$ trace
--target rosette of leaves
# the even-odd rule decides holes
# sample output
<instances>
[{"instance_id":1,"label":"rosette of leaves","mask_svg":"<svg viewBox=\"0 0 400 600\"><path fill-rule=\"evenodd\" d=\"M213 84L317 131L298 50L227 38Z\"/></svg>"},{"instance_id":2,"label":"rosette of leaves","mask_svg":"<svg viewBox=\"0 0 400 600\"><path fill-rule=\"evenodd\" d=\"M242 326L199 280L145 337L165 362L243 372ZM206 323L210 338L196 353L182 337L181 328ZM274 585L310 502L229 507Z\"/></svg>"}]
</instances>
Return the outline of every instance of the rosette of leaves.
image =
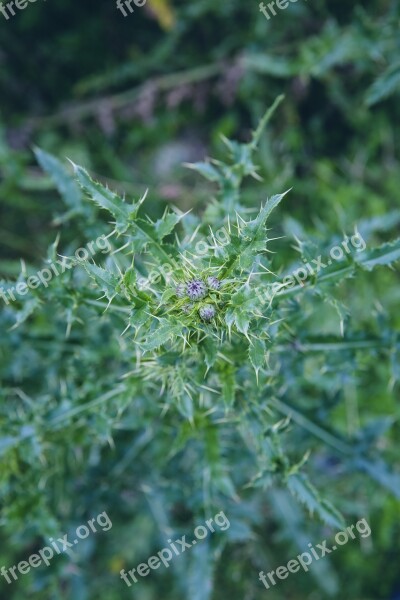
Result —
<instances>
[{"instance_id":1,"label":"rosette of leaves","mask_svg":"<svg viewBox=\"0 0 400 600\"><path fill-rule=\"evenodd\" d=\"M174 407L194 425L197 421L199 407L221 411L240 421L239 431L243 434L260 470L250 484L268 486L278 479L287 482L289 489L313 511L332 524L339 525L341 521L334 509L318 499L317 492L299 471L305 459L293 462L282 449L283 432L280 426L272 427L268 413L293 417L296 413L282 400L279 367L283 363L276 358L286 343L291 348L292 329L298 318L298 295L309 294L327 299L337 309L343 324L347 317L345 307L329 293L332 286L364 269L369 270L378 265L390 265L400 257L400 241L358 254L354 252L309 280L307 286L283 287L278 295L273 285L278 278L271 270L269 254L277 246L267 227L271 214L278 206L287 192L267 198L253 217L245 217L240 201L240 187L245 176L259 177L253 156L263 129L282 99L278 99L266 114L248 145L226 140L231 162L213 161L188 165L218 185L217 199L212 203L215 227L224 226L229 234L229 241L223 244L211 233L212 243L206 255L196 256L195 241L207 235L199 217L192 217L189 225L178 210L169 210L156 223L141 215L143 198L130 204L90 177L83 168L74 165L75 175L83 193L98 206L108 211L114 220L114 230L125 253L119 252L106 268L91 264L84 265L88 273L107 301L105 310L129 312L124 334L130 340L132 355L141 356L132 375L153 389L160 388L165 406ZM307 260L318 248L305 243L298 249ZM177 226L183 230L183 241L176 233ZM266 438L265 429L272 431Z\"/></svg>"}]
</instances>

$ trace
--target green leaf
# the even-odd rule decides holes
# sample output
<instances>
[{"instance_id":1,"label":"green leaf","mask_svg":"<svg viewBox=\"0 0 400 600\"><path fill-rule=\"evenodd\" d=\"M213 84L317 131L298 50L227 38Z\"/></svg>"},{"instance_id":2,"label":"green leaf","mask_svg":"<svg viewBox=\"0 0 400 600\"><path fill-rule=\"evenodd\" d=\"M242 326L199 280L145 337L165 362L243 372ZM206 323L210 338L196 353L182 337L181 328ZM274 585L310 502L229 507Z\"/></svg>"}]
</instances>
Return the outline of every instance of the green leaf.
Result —
<instances>
[{"instance_id":1,"label":"green leaf","mask_svg":"<svg viewBox=\"0 0 400 600\"><path fill-rule=\"evenodd\" d=\"M8 450L14 447L18 444L19 440L19 438L11 436L3 436L0 440L0 456L2 456L7 453Z\"/></svg>"},{"instance_id":2,"label":"green leaf","mask_svg":"<svg viewBox=\"0 0 400 600\"><path fill-rule=\"evenodd\" d=\"M185 163L184 166L201 174L202 176L210 181L216 182L221 180L221 175L217 169L208 162L198 162L196 163Z\"/></svg>"},{"instance_id":3,"label":"green leaf","mask_svg":"<svg viewBox=\"0 0 400 600\"><path fill-rule=\"evenodd\" d=\"M251 289L247 283L231 296L230 303L230 307L226 315L227 317L232 314L233 320L238 330L245 335L247 335L251 320L254 318L254 311L257 305L257 299L254 290Z\"/></svg>"},{"instance_id":4,"label":"green leaf","mask_svg":"<svg viewBox=\"0 0 400 600\"><path fill-rule=\"evenodd\" d=\"M390 471L389 467L381 458L374 461L362 458L355 460L354 464L356 468L358 468L367 473L384 488L388 490L398 499L400 499L400 473Z\"/></svg>"},{"instance_id":5,"label":"green leaf","mask_svg":"<svg viewBox=\"0 0 400 600\"><path fill-rule=\"evenodd\" d=\"M234 405L235 397L235 387L236 383L235 378L235 370L233 366L229 364L224 370L221 375L222 391L222 398L224 402L226 407L230 408Z\"/></svg>"},{"instance_id":6,"label":"green leaf","mask_svg":"<svg viewBox=\"0 0 400 600\"><path fill-rule=\"evenodd\" d=\"M94 264L85 262L83 265L85 269L88 273L91 278L95 281L98 287L102 290L109 301L111 301L117 294L116 288L119 284L119 278L114 274Z\"/></svg>"},{"instance_id":7,"label":"green leaf","mask_svg":"<svg viewBox=\"0 0 400 600\"><path fill-rule=\"evenodd\" d=\"M343 517L328 501L322 499L315 488L304 474L296 473L288 477L287 482L289 491L309 510L311 514L316 513L322 521L335 528L340 529L344 528L345 524Z\"/></svg>"},{"instance_id":8,"label":"green leaf","mask_svg":"<svg viewBox=\"0 0 400 600\"><path fill-rule=\"evenodd\" d=\"M139 308L133 308L129 319L129 323L137 332L152 316L149 314L147 306L144 306Z\"/></svg>"},{"instance_id":9,"label":"green leaf","mask_svg":"<svg viewBox=\"0 0 400 600\"><path fill-rule=\"evenodd\" d=\"M274 489L269 491L268 495L271 499L271 504L277 518L281 524L282 530L282 538L289 540L296 545L301 553L305 551L310 540L307 522L304 524L304 518L299 506L287 490L279 489ZM339 584L337 575L328 556L322 561L315 561L310 564L309 571L310 575L314 577L319 586L330 596L336 595L339 590Z\"/></svg>"},{"instance_id":10,"label":"green leaf","mask_svg":"<svg viewBox=\"0 0 400 600\"><path fill-rule=\"evenodd\" d=\"M72 162L77 179L84 190L97 205L111 213L115 220L116 230L120 233L126 232L132 220L136 217L141 201L131 205L126 204L120 197L98 182L94 181L89 175L86 170Z\"/></svg>"},{"instance_id":11,"label":"green leaf","mask_svg":"<svg viewBox=\"0 0 400 600\"><path fill-rule=\"evenodd\" d=\"M239 332L243 333L246 336L250 325L251 318L252 317L248 315L241 311L236 311L235 314L235 324Z\"/></svg>"},{"instance_id":12,"label":"green leaf","mask_svg":"<svg viewBox=\"0 0 400 600\"><path fill-rule=\"evenodd\" d=\"M347 278L352 278L356 271L357 266L365 270L370 271L378 266L389 266L400 259L400 239L369 250L365 250L352 254L352 259L348 258L347 260L339 262L333 262L331 266L327 266L317 277L319 283L328 283L332 284ZM318 292L318 288L307 285L296 285L296 286L284 289L274 296L274 302L275 306L281 299L296 295L300 292L311 290Z\"/></svg>"},{"instance_id":13,"label":"green leaf","mask_svg":"<svg viewBox=\"0 0 400 600\"><path fill-rule=\"evenodd\" d=\"M265 344L261 339L256 339L251 341L252 342L249 348L249 357L252 365L258 375L259 370L264 367L265 363L265 353L266 351Z\"/></svg>"},{"instance_id":14,"label":"green leaf","mask_svg":"<svg viewBox=\"0 0 400 600\"><path fill-rule=\"evenodd\" d=\"M148 223L138 219L135 223L141 237L141 243L140 250L143 250L144 247L148 245L151 247L152 254L156 257L161 264L168 264L175 267L174 258L178 257L178 252L174 246L169 246L166 244L161 244L161 240L157 231L154 223ZM139 251L139 247L135 251Z\"/></svg>"},{"instance_id":15,"label":"green leaf","mask_svg":"<svg viewBox=\"0 0 400 600\"><path fill-rule=\"evenodd\" d=\"M182 330L182 326L169 320L163 318L159 320L158 326L155 330L151 332L148 338L141 345L144 351L149 351L154 350L165 344L173 337L178 335Z\"/></svg>"},{"instance_id":16,"label":"green leaf","mask_svg":"<svg viewBox=\"0 0 400 600\"><path fill-rule=\"evenodd\" d=\"M263 116L260 120L259 124L256 130L253 134L253 137L251 143L247 145L252 151L256 148L258 144L262 134L265 128L277 109L284 99L284 95L279 95L275 100L272 105L268 108Z\"/></svg>"},{"instance_id":17,"label":"green leaf","mask_svg":"<svg viewBox=\"0 0 400 600\"><path fill-rule=\"evenodd\" d=\"M15 317L15 322L12 329L16 328L27 320L35 311L39 306L41 302L38 297L31 298L27 297L23 299L23 304L21 309L16 312Z\"/></svg>"},{"instance_id":18,"label":"green leaf","mask_svg":"<svg viewBox=\"0 0 400 600\"><path fill-rule=\"evenodd\" d=\"M370 107L385 99L396 92L400 92L400 62L398 61L394 64L390 65L387 69L373 84L369 89L366 96L366 105Z\"/></svg>"},{"instance_id":19,"label":"green leaf","mask_svg":"<svg viewBox=\"0 0 400 600\"><path fill-rule=\"evenodd\" d=\"M231 236L231 242L226 248L226 252L229 253L229 258L226 262L221 277L226 277L237 268L243 269L249 269L257 260L257 256L266 250L267 237L265 229L266 223L271 213L278 205L288 192L288 191L274 196L267 200L266 204L261 208L259 213L256 218L240 226L240 231L238 237Z\"/></svg>"},{"instance_id":20,"label":"green leaf","mask_svg":"<svg viewBox=\"0 0 400 600\"><path fill-rule=\"evenodd\" d=\"M63 198L67 206L72 209L79 209L81 206L82 196L79 187L62 163L55 157L39 148L34 148L35 155L41 167L49 174L57 189Z\"/></svg>"},{"instance_id":21,"label":"green leaf","mask_svg":"<svg viewBox=\"0 0 400 600\"><path fill-rule=\"evenodd\" d=\"M122 285L131 290L135 288L137 280L137 275L133 262L132 264L126 271L123 276L121 284Z\"/></svg>"},{"instance_id":22,"label":"green leaf","mask_svg":"<svg viewBox=\"0 0 400 600\"><path fill-rule=\"evenodd\" d=\"M216 341L212 337L207 337L202 344L202 348L204 352L206 366L209 370L215 363L217 356L218 349Z\"/></svg>"},{"instance_id":23,"label":"green leaf","mask_svg":"<svg viewBox=\"0 0 400 600\"><path fill-rule=\"evenodd\" d=\"M392 242L384 244L379 247L361 252L355 257L356 263L360 265L365 269L369 271L377 266L390 265L400 259L400 238Z\"/></svg>"},{"instance_id":24,"label":"green leaf","mask_svg":"<svg viewBox=\"0 0 400 600\"><path fill-rule=\"evenodd\" d=\"M158 240L161 241L164 237L172 232L177 224L179 223L183 216L183 214L179 214L174 212L168 212L154 224L154 229L158 237Z\"/></svg>"},{"instance_id":25,"label":"green leaf","mask_svg":"<svg viewBox=\"0 0 400 600\"><path fill-rule=\"evenodd\" d=\"M187 597L193 600L210 600L213 589L212 581L213 577L213 572L215 561L211 552L210 545L206 539L202 542L197 544L191 551L191 560L188 575L188 592Z\"/></svg>"},{"instance_id":26,"label":"green leaf","mask_svg":"<svg viewBox=\"0 0 400 600\"><path fill-rule=\"evenodd\" d=\"M260 233L264 234L264 229L267 221L269 217L272 212L278 205L284 197L290 190L280 194L275 195L268 199L264 206L261 209L259 213L255 219L247 223L242 230L242 236L248 236L252 239L258 239Z\"/></svg>"},{"instance_id":27,"label":"green leaf","mask_svg":"<svg viewBox=\"0 0 400 600\"><path fill-rule=\"evenodd\" d=\"M286 59L282 58L282 56L267 54L253 54L245 55L242 60L245 67L256 72L275 77L287 78L292 76L295 72L294 66Z\"/></svg>"},{"instance_id":28,"label":"green leaf","mask_svg":"<svg viewBox=\"0 0 400 600\"><path fill-rule=\"evenodd\" d=\"M189 421L193 421L194 411L194 407L192 398L190 397L188 393L184 392L178 399L177 403L177 407L181 415L188 419Z\"/></svg>"}]
</instances>

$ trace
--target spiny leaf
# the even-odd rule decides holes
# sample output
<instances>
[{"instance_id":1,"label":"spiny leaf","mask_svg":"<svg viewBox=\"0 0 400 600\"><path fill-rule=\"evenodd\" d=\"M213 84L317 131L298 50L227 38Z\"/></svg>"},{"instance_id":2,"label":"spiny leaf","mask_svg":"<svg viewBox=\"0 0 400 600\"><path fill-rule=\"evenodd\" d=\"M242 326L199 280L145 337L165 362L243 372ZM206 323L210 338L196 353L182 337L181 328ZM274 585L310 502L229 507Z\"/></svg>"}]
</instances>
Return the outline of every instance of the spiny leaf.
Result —
<instances>
[{"instance_id":1,"label":"spiny leaf","mask_svg":"<svg viewBox=\"0 0 400 600\"><path fill-rule=\"evenodd\" d=\"M183 216L183 214L179 214L175 212L168 212L154 224L154 229L157 235L160 242L164 237L172 232L177 224L179 223Z\"/></svg>"},{"instance_id":2,"label":"spiny leaf","mask_svg":"<svg viewBox=\"0 0 400 600\"><path fill-rule=\"evenodd\" d=\"M170 264L174 266L174 258L178 257L178 252L176 248L172 246L168 246L167 244L161 244L161 240L157 231L155 224L146 222L141 220L139 220L135 223L142 237L142 248L147 245L151 246L152 254L159 260L161 264ZM169 250L169 253L166 251Z\"/></svg>"},{"instance_id":3,"label":"spiny leaf","mask_svg":"<svg viewBox=\"0 0 400 600\"><path fill-rule=\"evenodd\" d=\"M251 320L254 318L254 311L257 304L257 299L254 290L251 289L248 284L245 284L236 292L231 296L230 303L229 313L233 315L234 322L238 330L247 336L247 334Z\"/></svg>"},{"instance_id":4,"label":"spiny leaf","mask_svg":"<svg viewBox=\"0 0 400 600\"><path fill-rule=\"evenodd\" d=\"M351 259L348 257L346 261L333 262L331 266L327 266L317 277L319 283L337 283L344 279L351 278L355 275L357 266L365 270L370 271L378 266L389 266L400 259L400 238L390 243L386 243L379 247L353 254ZM310 283L312 283L312 287L307 283L304 285L296 285L292 287L284 289L274 296L274 304L276 305L281 299L295 295L306 290L317 290L314 285L314 281L310 277Z\"/></svg>"},{"instance_id":5,"label":"spiny leaf","mask_svg":"<svg viewBox=\"0 0 400 600\"><path fill-rule=\"evenodd\" d=\"M322 499L315 488L304 473L296 473L288 477L287 484L290 491L299 501L307 507L311 514L316 513L320 517L322 521L335 528L342 529L345 525L343 517L328 501Z\"/></svg>"},{"instance_id":6,"label":"spiny leaf","mask_svg":"<svg viewBox=\"0 0 400 600\"><path fill-rule=\"evenodd\" d=\"M116 229L120 233L125 233L131 222L136 216L141 203L140 201L135 204L129 205L123 201L120 197L98 182L94 181L89 175L86 170L79 166L72 163L77 178L80 184L85 191L97 205L111 213L115 220Z\"/></svg>"},{"instance_id":7,"label":"spiny leaf","mask_svg":"<svg viewBox=\"0 0 400 600\"><path fill-rule=\"evenodd\" d=\"M133 327L135 331L138 331L151 317L149 314L147 306L143 306L139 308L133 308L129 320L129 324Z\"/></svg>"},{"instance_id":8,"label":"spiny leaf","mask_svg":"<svg viewBox=\"0 0 400 600\"><path fill-rule=\"evenodd\" d=\"M149 351L154 350L165 344L174 336L178 335L182 330L182 326L179 324L164 318L159 320L158 326L141 345L144 351Z\"/></svg>"},{"instance_id":9,"label":"spiny leaf","mask_svg":"<svg viewBox=\"0 0 400 600\"><path fill-rule=\"evenodd\" d=\"M235 314L235 324L238 330L239 331L245 335L247 335L248 330L250 325L251 318L252 317L248 315L241 311L236 311Z\"/></svg>"},{"instance_id":10,"label":"spiny leaf","mask_svg":"<svg viewBox=\"0 0 400 600\"><path fill-rule=\"evenodd\" d=\"M172 260L161 244L162 238L168 233L173 221L179 221L181 217L172 215L163 228L160 224L149 223L135 218L143 200L143 198L136 203L129 205L122 200L118 195L112 192L101 184L92 180L88 174L83 168L73 164L78 180L83 188L93 200L97 204L111 213L115 219L116 230L120 233L125 233L130 227L133 229L132 242L133 251L137 253L143 251L148 244L152 245L153 254L163 263L171 264Z\"/></svg>"},{"instance_id":11,"label":"spiny leaf","mask_svg":"<svg viewBox=\"0 0 400 600\"><path fill-rule=\"evenodd\" d=\"M249 347L249 357L252 364L257 374L261 368L265 365L265 344L263 340L259 339L254 339Z\"/></svg>"},{"instance_id":12,"label":"spiny leaf","mask_svg":"<svg viewBox=\"0 0 400 600\"><path fill-rule=\"evenodd\" d=\"M29 298L24 298L22 308L16 312L15 317L15 322L12 329L16 328L26 321L35 311L39 306L41 302L38 297L27 297Z\"/></svg>"},{"instance_id":13,"label":"spiny leaf","mask_svg":"<svg viewBox=\"0 0 400 600\"><path fill-rule=\"evenodd\" d=\"M119 278L114 274L94 264L85 262L83 264L85 269L88 273L91 278L95 281L98 287L102 290L109 301L110 301L117 295L116 289L119 283Z\"/></svg>"},{"instance_id":14,"label":"spiny leaf","mask_svg":"<svg viewBox=\"0 0 400 600\"><path fill-rule=\"evenodd\" d=\"M242 231L242 235L251 237L252 239L256 239L263 230L266 224L267 220L272 212L278 205L284 197L290 190L280 194L275 195L268 199L264 206L254 220L250 221L243 227Z\"/></svg>"},{"instance_id":15,"label":"spiny leaf","mask_svg":"<svg viewBox=\"0 0 400 600\"><path fill-rule=\"evenodd\" d=\"M267 239L265 228L267 220L273 210L288 192L289 190L281 194L276 195L267 200L266 204L261 208L259 213L256 218L244 224L240 228L240 232L238 238L231 237L231 243L227 245L226 250L230 255L221 276L226 277L238 267L242 269L249 269L257 259L257 255L265 251Z\"/></svg>"},{"instance_id":16,"label":"spiny leaf","mask_svg":"<svg viewBox=\"0 0 400 600\"><path fill-rule=\"evenodd\" d=\"M400 238L392 242L386 243L379 247L370 250L366 250L357 255L355 259L357 263L367 270L371 270L377 266L390 265L400 259Z\"/></svg>"},{"instance_id":17,"label":"spiny leaf","mask_svg":"<svg viewBox=\"0 0 400 600\"><path fill-rule=\"evenodd\" d=\"M207 368L210 369L214 364L216 360L218 350L217 345L214 339L208 336L204 341L202 347L204 354L204 358Z\"/></svg>"}]
</instances>

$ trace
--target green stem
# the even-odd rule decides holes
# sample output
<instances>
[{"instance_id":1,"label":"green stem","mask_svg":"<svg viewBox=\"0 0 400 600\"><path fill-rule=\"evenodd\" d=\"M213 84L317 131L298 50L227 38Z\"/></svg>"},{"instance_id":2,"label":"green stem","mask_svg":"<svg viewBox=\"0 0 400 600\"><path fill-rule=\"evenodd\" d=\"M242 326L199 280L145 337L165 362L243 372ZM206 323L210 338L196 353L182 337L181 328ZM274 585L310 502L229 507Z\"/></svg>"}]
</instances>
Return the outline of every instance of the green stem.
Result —
<instances>
[{"instance_id":1,"label":"green stem","mask_svg":"<svg viewBox=\"0 0 400 600\"><path fill-rule=\"evenodd\" d=\"M111 304L109 305L106 303L94 300L83 299L85 300L83 301L87 304L102 308L116 312L122 312L126 314L130 314L131 310L130 308L121 307L114 305Z\"/></svg>"},{"instance_id":2,"label":"green stem","mask_svg":"<svg viewBox=\"0 0 400 600\"><path fill-rule=\"evenodd\" d=\"M126 391L126 386L120 386L115 389L110 391L95 399L83 405L78 406L64 413L53 419L49 423L50 425L59 424L59 423L67 420L76 415L86 411L89 409L104 403L115 396L125 391Z\"/></svg>"},{"instance_id":3,"label":"green stem","mask_svg":"<svg viewBox=\"0 0 400 600\"><path fill-rule=\"evenodd\" d=\"M296 423L330 446L342 453L348 456L352 456L354 453L352 447L311 421L301 413L292 407L280 400L274 398L271 403L276 407L278 411L285 415L290 417Z\"/></svg>"},{"instance_id":4,"label":"green stem","mask_svg":"<svg viewBox=\"0 0 400 600\"><path fill-rule=\"evenodd\" d=\"M252 150L255 150L257 146L263 131L275 112L278 107L284 99L285 95L281 95L277 97L272 105L266 112L262 118L257 128L253 134L253 138L249 146Z\"/></svg>"},{"instance_id":5,"label":"green stem","mask_svg":"<svg viewBox=\"0 0 400 600\"><path fill-rule=\"evenodd\" d=\"M175 88L182 85L194 83L210 78L221 73L225 70L226 63L217 63L219 64L204 65L187 71L169 74L147 80L145 83L126 91L81 103L77 105L66 108L53 115L42 117L36 117L28 120L30 127L41 127L43 124L48 125L53 125L63 123L72 120L79 120L98 112L103 105L109 110L119 109L130 103L148 90L157 92Z\"/></svg>"}]
</instances>

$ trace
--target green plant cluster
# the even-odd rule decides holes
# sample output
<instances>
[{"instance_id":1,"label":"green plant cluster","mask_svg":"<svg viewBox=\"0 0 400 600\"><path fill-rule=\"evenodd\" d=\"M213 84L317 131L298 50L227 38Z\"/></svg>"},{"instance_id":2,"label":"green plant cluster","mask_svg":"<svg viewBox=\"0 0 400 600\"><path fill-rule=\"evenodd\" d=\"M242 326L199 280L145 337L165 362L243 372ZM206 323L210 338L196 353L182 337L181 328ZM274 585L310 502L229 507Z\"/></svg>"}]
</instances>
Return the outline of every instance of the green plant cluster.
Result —
<instances>
[{"instance_id":1,"label":"green plant cluster","mask_svg":"<svg viewBox=\"0 0 400 600\"><path fill-rule=\"evenodd\" d=\"M399 0L300 0L269 21L259 12L258 2L201 0L152 0L125 20L112 2L73 5L67 0L34 3L0 28L0 186L1 288L12 287L101 236L108 236L113 252L94 256L6 306L0 298L0 509L0 567L16 564L45 545L106 510L113 523L112 529L81 542L70 555L57 556L48 569L33 569L11 586L0 576L0 596L12 600L124 600L130 598L174 600L270 599L317 600L338 596L344 600L397 600L399 592L399 409L397 400L400 374L398 266L399 248ZM177 558L165 572L157 572L129 590L120 579L119 570L132 568L223 509L232 526ZM257 573L274 569L314 544L330 538L338 527L354 523L362 516L371 524L372 538L349 543L311 567L309 574L295 574L266 592ZM358 229L366 243L364 252L353 251L299 285L277 291L276 282L328 252ZM264 108L283 92L286 97L272 121ZM207 296L191 298L187 286L202 281ZM161 16L171 14L169 30ZM209 153L223 158L202 160Z\"/></svg>"},{"instance_id":2,"label":"green plant cluster","mask_svg":"<svg viewBox=\"0 0 400 600\"><path fill-rule=\"evenodd\" d=\"M22 300L5 307L1 317L4 330L2 362L3 375L1 496L6 530L24 552L39 545L43 535L57 535L64 524L78 523L106 509L116 525L105 542L107 550L100 558L106 566L99 581L90 584L90 594L102 593L104 598L124 597L127 591L119 587L119 568L131 566L153 551L174 531L185 533L206 517L224 509L232 525L225 535L206 543L174 566L170 592L156 579L142 593L205 600L212 597L211 579L224 588L227 564L236 565L235 544L243 544L248 554L238 570L243 574L239 592L259 594L257 572L273 561L261 535L270 519L280 522L282 534L301 550L305 540L303 518L315 517L315 534L338 529L373 509L357 491L357 481L400 498L400 476L390 467L394 451L389 446L385 462L376 444L393 424L388 396L386 414L356 427L340 410L356 387L369 385L365 378L386 365L393 387L399 379L399 337L383 309L368 326L344 304L340 291L349 279L350 295L357 298L364 273L369 282L373 268L392 266L400 257L400 239L372 247L372 234L385 227L386 220L374 219L362 223L367 249L359 255L355 250L302 286L295 286L266 304L261 297L290 266L279 262L279 247L287 242L276 238L270 225L271 214L283 205L285 193L266 198L252 215L242 203L242 181L248 176L258 178L254 155L264 128L282 98L266 113L248 144L224 139L230 157L190 165L218 187L204 215L186 214L169 209L157 222L146 216L144 198L131 202L91 178L85 169L73 164L73 176L58 159L39 149L37 158L65 199L67 213L73 210L85 230L83 215L88 215L88 239L97 217L101 234L105 229L96 212L107 210L113 250L101 266L92 260L55 278L48 287L31 290ZM71 572L65 556L48 570L32 575L38 598L53 597L60 583L72 594L87 598L91 569L86 562L101 551L91 543L72 559L86 568ZM300 261L324 253L336 239L297 238ZM327 595L337 592L339 583L328 559L312 573ZM196 256L195 241L209 237L211 231L223 227L230 233L228 244L212 244L206 256ZM183 310L196 282L194 303L214 305L219 318L201 319L197 309ZM138 282L156 269L161 275L144 289ZM60 252L58 240L49 247L48 258L54 261ZM21 282L34 271L28 265L20 276ZM291 228L301 237L301 225L291 220ZM343 428L346 422L355 428L349 432ZM133 543L129 531L141 540Z\"/></svg>"}]
</instances>

